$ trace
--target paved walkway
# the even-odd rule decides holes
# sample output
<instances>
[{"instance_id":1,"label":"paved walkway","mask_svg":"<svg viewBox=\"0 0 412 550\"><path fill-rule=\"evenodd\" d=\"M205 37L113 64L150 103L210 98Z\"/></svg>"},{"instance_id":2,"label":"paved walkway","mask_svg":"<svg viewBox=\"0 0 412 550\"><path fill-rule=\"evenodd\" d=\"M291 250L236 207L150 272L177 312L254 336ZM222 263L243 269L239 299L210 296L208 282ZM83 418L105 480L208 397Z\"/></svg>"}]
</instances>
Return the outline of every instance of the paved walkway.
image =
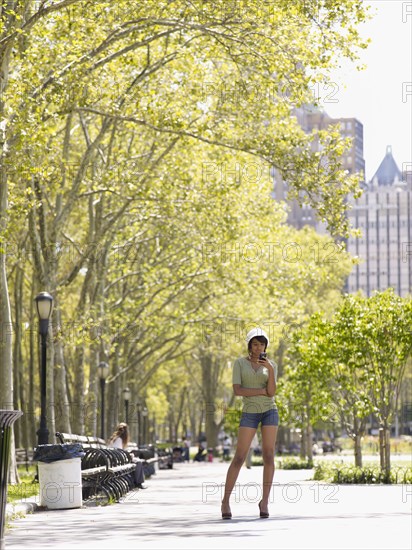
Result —
<instances>
[{"instance_id":1,"label":"paved walkway","mask_svg":"<svg viewBox=\"0 0 412 550\"><path fill-rule=\"evenodd\" d=\"M258 512L262 467L242 468L231 503L233 520L220 520L220 505L227 464L217 463L191 463L187 464L175 464L173 470L161 470L147 482L148 489L131 493L120 503L108 506L91 506L69 510L39 511L12 522L12 528L6 532L6 550L19 549L41 550L48 549L150 549L241 550L290 549L399 550L412 548L412 523L411 518L412 486L341 486L324 484L308 480L312 472L302 470L296 471L278 470L275 475L269 519L259 519Z\"/></svg>"}]
</instances>

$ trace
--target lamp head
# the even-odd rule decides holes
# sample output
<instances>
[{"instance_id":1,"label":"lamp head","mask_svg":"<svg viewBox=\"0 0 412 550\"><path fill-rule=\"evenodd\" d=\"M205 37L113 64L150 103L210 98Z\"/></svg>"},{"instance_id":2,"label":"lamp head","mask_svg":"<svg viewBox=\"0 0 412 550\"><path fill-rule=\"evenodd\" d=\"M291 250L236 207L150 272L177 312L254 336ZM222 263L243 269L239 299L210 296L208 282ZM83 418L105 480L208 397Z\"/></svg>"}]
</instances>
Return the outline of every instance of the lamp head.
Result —
<instances>
[{"instance_id":1,"label":"lamp head","mask_svg":"<svg viewBox=\"0 0 412 550\"><path fill-rule=\"evenodd\" d=\"M123 397L125 401L129 401L131 397L131 391L127 386L124 390L123 388Z\"/></svg>"},{"instance_id":2,"label":"lamp head","mask_svg":"<svg viewBox=\"0 0 412 550\"><path fill-rule=\"evenodd\" d=\"M36 307L39 319L42 321L49 319L52 311L53 305L53 298L48 292L42 292L37 295L35 299L36 303Z\"/></svg>"},{"instance_id":3,"label":"lamp head","mask_svg":"<svg viewBox=\"0 0 412 550\"><path fill-rule=\"evenodd\" d=\"M99 378L104 380L108 377L109 371L109 367L108 363L104 362L100 362L98 366L98 374Z\"/></svg>"}]
</instances>

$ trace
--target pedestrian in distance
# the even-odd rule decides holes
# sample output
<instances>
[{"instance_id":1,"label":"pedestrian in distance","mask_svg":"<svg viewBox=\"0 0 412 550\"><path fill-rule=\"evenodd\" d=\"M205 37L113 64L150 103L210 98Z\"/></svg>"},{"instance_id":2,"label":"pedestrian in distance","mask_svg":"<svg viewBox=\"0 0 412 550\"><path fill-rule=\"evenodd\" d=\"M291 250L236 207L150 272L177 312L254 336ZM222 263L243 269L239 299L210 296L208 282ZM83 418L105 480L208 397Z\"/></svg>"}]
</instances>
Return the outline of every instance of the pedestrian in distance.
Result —
<instances>
[{"instance_id":1,"label":"pedestrian in distance","mask_svg":"<svg viewBox=\"0 0 412 550\"><path fill-rule=\"evenodd\" d=\"M257 429L260 423L261 428L263 468L262 498L259 503L259 517L264 518L269 518L268 502L274 474L274 452L279 421L278 411L274 399L276 389L277 365L267 358L266 351L269 344L269 339L266 333L260 328L254 328L247 334L246 341L248 348L248 356L239 358L235 361L232 374L233 390L236 396L243 396L243 408L239 426L236 450L227 472L224 495L221 506L222 519L231 519L232 515L229 500L242 466L246 458Z\"/></svg>"},{"instance_id":2,"label":"pedestrian in distance","mask_svg":"<svg viewBox=\"0 0 412 550\"><path fill-rule=\"evenodd\" d=\"M182 452L182 458L184 462L189 462L190 460L190 447L191 443L189 438L186 436L183 437Z\"/></svg>"},{"instance_id":3,"label":"pedestrian in distance","mask_svg":"<svg viewBox=\"0 0 412 550\"><path fill-rule=\"evenodd\" d=\"M129 436L128 425L122 422L118 424L118 425L112 435L108 441L108 446L111 447L126 450L128 446L129 442ZM140 489L144 489L148 488L143 485L145 479L144 474L143 465L142 461L131 452L132 460L136 465L134 474L134 478L135 486Z\"/></svg>"}]
</instances>

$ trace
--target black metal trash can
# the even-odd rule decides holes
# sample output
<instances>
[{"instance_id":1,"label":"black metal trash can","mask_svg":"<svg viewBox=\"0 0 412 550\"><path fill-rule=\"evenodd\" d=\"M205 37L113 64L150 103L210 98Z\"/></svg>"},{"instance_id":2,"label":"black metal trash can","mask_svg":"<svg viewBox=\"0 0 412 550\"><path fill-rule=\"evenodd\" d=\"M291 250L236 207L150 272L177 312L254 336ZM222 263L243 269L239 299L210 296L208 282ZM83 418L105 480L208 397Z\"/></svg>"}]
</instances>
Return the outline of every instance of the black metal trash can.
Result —
<instances>
[{"instance_id":1,"label":"black metal trash can","mask_svg":"<svg viewBox=\"0 0 412 550\"><path fill-rule=\"evenodd\" d=\"M0 410L0 550L4 550L4 539L5 513L7 498L7 486L10 461L10 450L12 427L14 423L23 413L22 411L4 410Z\"/></svg>"}]
</instances>

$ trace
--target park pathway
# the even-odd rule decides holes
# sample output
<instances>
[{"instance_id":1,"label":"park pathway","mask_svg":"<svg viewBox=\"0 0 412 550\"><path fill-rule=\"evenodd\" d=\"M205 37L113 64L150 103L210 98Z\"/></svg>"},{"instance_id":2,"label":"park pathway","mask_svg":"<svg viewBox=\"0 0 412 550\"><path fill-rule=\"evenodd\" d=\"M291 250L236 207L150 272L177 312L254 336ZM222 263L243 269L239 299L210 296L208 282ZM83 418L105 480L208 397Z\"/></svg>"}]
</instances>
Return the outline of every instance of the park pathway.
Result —
<instances>
[{"instance_id":1,"label":"park pathway","mask_svg":"<svg viewBox=\"0 0 412 550\"><path fill-rule=\"evenodd\" d=\"M122 502L108 506L87 505L80 509L35 512L12 522L12 527L6 533L6 550L85 549L89 550L138 549L169 550L173 549L218 550L314 549L399 550L412 548L412 523L411 519L412 487L407 485L388 486L330 485L309 480L312 471L277 470L271 497L270 519L259 519L258 512L262 467L242 468L232 500L233 520L220 520L220 503L227 464L215 463L175 464L173 470L161 470L147 482L148 489L130 493Z\"/></svg>"}]
</instances>

